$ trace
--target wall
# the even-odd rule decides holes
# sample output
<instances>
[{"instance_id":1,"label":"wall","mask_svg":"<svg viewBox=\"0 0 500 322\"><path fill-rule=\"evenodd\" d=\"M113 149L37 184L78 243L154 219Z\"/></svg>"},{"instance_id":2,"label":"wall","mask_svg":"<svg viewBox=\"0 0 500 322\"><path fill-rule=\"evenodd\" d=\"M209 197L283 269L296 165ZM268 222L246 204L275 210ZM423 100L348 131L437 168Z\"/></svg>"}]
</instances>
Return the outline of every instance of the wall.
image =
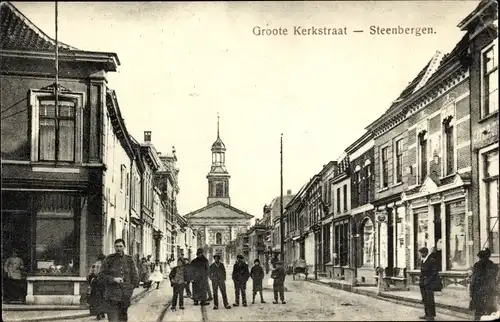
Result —
<instances>
[{"instance_id":1,"label":"wall","mask_svg":"<svg viewBox=\"0 0 500 322\"><path fill-rule=\"evenodd\" d=\"M129 236L130 192L130 174L131 160L120 142L113 129L107 109L104 114L106 121L104 131L105 135L104 140L104 163L106 167L104 174L104 187L105 195L103 200L104 214L106 225L104 239L104 254L108 255L114 252L114 240L118 238L124 238L127 246L129 243ZM126 253L133 253L130 249L126 248Z\"/></svg>"}]
</instances>

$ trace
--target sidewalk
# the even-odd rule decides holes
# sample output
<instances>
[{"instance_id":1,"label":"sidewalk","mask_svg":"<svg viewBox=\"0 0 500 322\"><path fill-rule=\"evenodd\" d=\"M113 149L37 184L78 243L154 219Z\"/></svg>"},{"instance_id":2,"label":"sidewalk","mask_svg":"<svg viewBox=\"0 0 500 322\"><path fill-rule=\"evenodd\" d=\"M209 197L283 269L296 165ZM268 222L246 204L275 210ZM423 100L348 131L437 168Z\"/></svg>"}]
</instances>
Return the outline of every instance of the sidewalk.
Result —
<instances>
[{"instance_id":1,"label":"sidewalk","mask_svg":"<svg viewBox=\"0 0 500 322\"><path fill-rule=\"evenodd\" d=\"M84 318L90 316L88 308L85 306L66 306L44 305L36 305L4 304L2 310L2 320L7 322L28 321L44 321L67 320L79 318ZM135 288L132 298L132 302L134 303L144 297L148 292L148 290L141 288Z\"/></svg>"},{"instance_id":2,"label":"sidewalk","mask_svg":"<svg viewBox=\"0 0 500 322\"><path fill-rule=\"evenodd\" d=\"M308 279L309 282L320 284L327 285L333 288L342 290L389 301L394 300L400 303L413 306L423 306L420 291L414 290L410 290L406 291L400 290L378 292L378 287L374 286L364 286L354 287L348 282L341 280L335 280L323 278L316 280L312 279ZM445 290L445 292L436 292L435 295L436 308L442 308L463 315L472 316L472 313L469 309L469 298L464 299L462 295L464 294L463 291Z\"/></svg>"}]
</instances>

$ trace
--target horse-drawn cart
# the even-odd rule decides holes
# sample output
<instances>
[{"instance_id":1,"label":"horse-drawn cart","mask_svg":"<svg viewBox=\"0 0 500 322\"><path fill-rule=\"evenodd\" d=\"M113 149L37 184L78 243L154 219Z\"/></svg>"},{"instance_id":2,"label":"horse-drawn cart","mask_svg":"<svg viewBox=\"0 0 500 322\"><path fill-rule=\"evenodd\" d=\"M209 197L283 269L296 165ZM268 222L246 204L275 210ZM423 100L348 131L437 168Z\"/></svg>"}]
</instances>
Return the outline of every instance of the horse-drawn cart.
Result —
<instances>
[{"instance_id":1,"label":"horse-drawn cart","mask_svg":"<svg viewBox=\"0 0 500 322\"><path fill-rule=\"evenodd\" d=\"M295 280L295 275L301 273L305 275L305 279L307 280L308 272L308 267L305 260L301 259L297 259L293 264L292 269L293 280Z\"/></svg>"}]
</instances>

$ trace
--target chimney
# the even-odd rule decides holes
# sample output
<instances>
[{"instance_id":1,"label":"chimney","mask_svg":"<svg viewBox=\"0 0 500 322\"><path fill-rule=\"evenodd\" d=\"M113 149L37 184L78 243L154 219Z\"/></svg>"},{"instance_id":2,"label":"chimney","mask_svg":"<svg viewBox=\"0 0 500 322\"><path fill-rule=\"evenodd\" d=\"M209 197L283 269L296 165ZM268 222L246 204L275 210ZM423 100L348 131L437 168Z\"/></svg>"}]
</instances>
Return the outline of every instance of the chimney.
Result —
<instances>
[{"instance_id":1,"label":"chimney","mask_svg":"<svg viewBox=\"0 0 500 322\"><path fill-rule=\"evenodd\" d=\"M292 190L290 188L289 190L288 188L287 193L288 196L292 194Z\"/></svg>"},{"instance_id":2,"label":"chimney","mask_svg":"<svg viewBox=\"0 0 500 322\"><path fill-rule=\"evenodd\" d=\"M144 131L144 142L151 142L151 131Z\"/></svg>"}]
</instances>

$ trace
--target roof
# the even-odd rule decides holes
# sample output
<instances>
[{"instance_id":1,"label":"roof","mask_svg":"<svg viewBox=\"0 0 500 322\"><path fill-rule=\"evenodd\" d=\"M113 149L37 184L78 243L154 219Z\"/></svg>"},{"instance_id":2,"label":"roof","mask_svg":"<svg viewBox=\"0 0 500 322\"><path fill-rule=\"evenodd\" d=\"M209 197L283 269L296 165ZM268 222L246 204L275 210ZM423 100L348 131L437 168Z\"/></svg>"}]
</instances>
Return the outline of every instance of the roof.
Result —
<instances>
[{"instance_id":1,"label":"roof","mask_svg":"<svg viewBox=\"0 0 500 322\"><path fill-rule=\"evenodd\" d=\"M115 90L108 89L106 94L108 99L106 100L107 106L114 132L117 136L122 146L131 159L133 159L135 155L131 138L126 127L124 119L122 117L117 98Z\"/></svg>"},{"instance_id":2,"label":"roof","mask_svg":"<svg viewBox=\"0 0 500 322\"><path fill-rule=\"evenodd\" d=\"M208 209L212 208L216 206L221 206L239 214L243 216L247 219L255 218L254 217L254 216L236 208L221 201L217 201L201 208L191 212L183 216L185 218L193 218L195 215L200 213Z\"/></svg>"},{"instance_id":3,"label":"roof","mask_svg":"<svg viewBox=\"0 0 500 322\"><path fill-rule=\"evenodd\" d=\"M1 49L17 49L42 50L55 51L55 40L46 34L34 24L12 4L7 1L0 3L1 37ZM60 50L79 50L79 49L58 41Z\"/></svg>"},{"instance_id":4,"label":"roof","mask_svg":"<svg viewBox=\"0 0 500 322\"><path fill-rule=\"evenodd\" d=\"M428 89L427 85L432 84L435 79L441 75L445 68L458 61L461 61L463 57L467 54L468 44L468 35L464 34L460 41L457 43L451 52L442 56L437 67L432 64L441 53L437 52L431 59L403 91L395 101L394 101L386 112L364 129L370 131L389 118L398 112L406 101L415 94L418 95L424 90ZM421 81L425 76L428 80L423 83ZM429 75L431 70L433 71L431 75Z\"/></svg>"},{"instance_id":5,"label":"roof","mask_svg":"<svg viewBox=\"0 0 500 322\"><path fill-rule=\"evenodd\" d=\"M345 153L350 154L356 151L365 144L371 139L372 139L373 133L369 131L367 131L361 136L353 143L347 148L345 149Z\"/></svg>"},{"instance_id":6,"label":"roof","mask_svg":"<svg viewBox=\"0 0 500 322\"><path fill-rule=\"evenodd\" d=\"M271 220L275 220L273 219L280 216L281 209L281 196L278 196L272 200L270 207L271 209ZM284 195L283 198L283 211L284 211L289 202L293 199L295 195L289 194L291 195ZM276 216L272 215L276 214Z\"/></svg>"},{"instance_id":7,"label":"roof","mask_svg":"<svg viewBox=\"0 0 500 322\"><path fill-rule=\"evenodd\" d=\"M224 151L226 150L225 145L219 136L218 136L216 140L213 144L211 148L212 151Z\"/></svg>"},{"instance_id":8,"label":"roof","mask_svg":"<svg viewBox=\"0 0 500 322\"><path fill-rule=\"evenodd\" d=\"M470 28L471 24L473 24L478 20L477 18L486 10L490 8L494 8L496 11L498 7L498 5L497 1L491 0L482 0L474 10L457 25L462 31L466 30Z\"/></svg>"},{"instance_id":9,"label":"roof","mask_svg":"<svg viewBox=\"0 0 500 322\"><path fill-rule=\"evenodd\" d=\"M0 4L0 49L8 51L24 51L44 53L53 53L56 48L56 41L45 33L32 22L11 3L8 1L2 1ZM57 41L59 51L62 59L65 54L80 54L72 58L84 61L86 57L91 56L94 62L96 58L100 61L106 61L109 65L108 69L114 71L120 63L116 53L85 51L59 41Z\"/></svg>"}]
</instances>

